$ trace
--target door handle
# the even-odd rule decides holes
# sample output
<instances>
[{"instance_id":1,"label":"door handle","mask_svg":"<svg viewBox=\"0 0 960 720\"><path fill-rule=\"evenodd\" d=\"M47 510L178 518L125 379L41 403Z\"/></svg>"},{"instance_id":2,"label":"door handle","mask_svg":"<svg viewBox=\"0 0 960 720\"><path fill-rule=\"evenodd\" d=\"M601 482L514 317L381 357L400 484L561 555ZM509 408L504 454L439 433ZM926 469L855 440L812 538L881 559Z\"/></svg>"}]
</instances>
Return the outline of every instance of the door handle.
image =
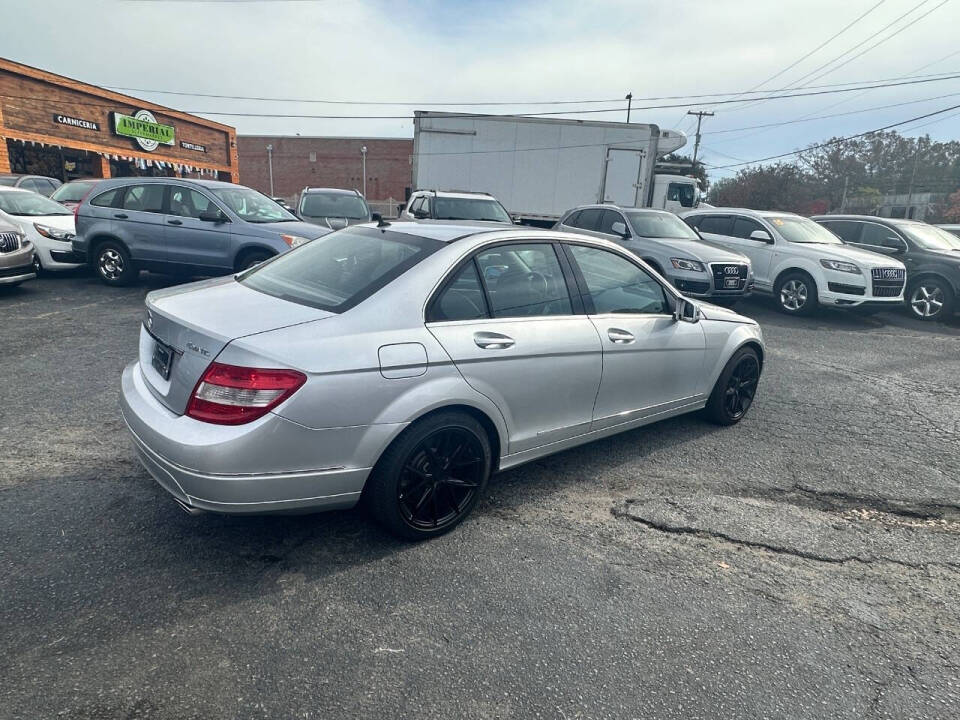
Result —
<instances>
[{"instance_id":1,"label":"door handle","mask_svg":"<svg viewBox=\"0 0 960 720\"><path fill-rule=\"evenodd\" d=\"M171 220L167 220L168 224L175 225L182 225L182 221L175 219L169 219Z\"/></svg>"},{"instance_id":2,"label":"door handle","mask_svg":"<svg viewBox=\"0 0 960 720\"><path fill-rule=\"evenodd\" d=\"M128 215L124 213L116 213L115 212L114 217L120 219L127 219Z\"/></svg>"},{"instance_id":3,"label":"door handle","mask_svg":"<svg viewBox=\"0 0 960 720\"><path fill-rule=\"evenodd\" d=\"M608 328L608 337L612 342L620 344L629 344L635 342L635 336L631 333L625 330L617 328Z\"/></svg>"},{"instance_id":4,"label":"door handle","mask_svg":"<svg viewBox=\"0 0 960 720\"><path fill-rule=\"evenodd\" d=\"M499 333L489 332L478 332L474 334L474 341L476 345L482 349L505 349L514 345L516 341L508 336Z\"/></svg>"}]
</instances>

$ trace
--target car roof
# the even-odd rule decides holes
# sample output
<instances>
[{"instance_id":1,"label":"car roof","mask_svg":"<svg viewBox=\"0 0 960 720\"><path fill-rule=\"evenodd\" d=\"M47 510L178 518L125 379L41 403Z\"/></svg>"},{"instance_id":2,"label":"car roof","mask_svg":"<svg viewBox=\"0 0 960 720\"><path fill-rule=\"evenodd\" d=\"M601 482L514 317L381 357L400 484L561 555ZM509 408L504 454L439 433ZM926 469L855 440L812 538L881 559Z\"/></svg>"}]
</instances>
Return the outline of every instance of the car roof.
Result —
<instances>
[{"instance_id":1,"label":"car roof","mask_svg":"<svg viewBox=\"0 0 960 720\"><path fill-rule=\"evenodd\" d=\"M210 189L225 188L247 188L245 186L229 182L214 180L187 178L165 177L148 177L130 176L130 177L102 179L105 188L109 187L126 185L131 184L145 184L168 183L172 182L198 186Z\"/></svg>"},{"instance_id":2,"label":"car roof","mask_svg":"<svg viewBox=\"0 0 960 720\"><path fill-rule=\"evenodd\" d=\"M539 228L529 227L515 230L505 223L478 221L418 220L416 221L394 221L388 223L390 232L401 233L436 240L443 242L448 242L486 233L496 233L513 232L522 233L525 238L547 231ZM353 227L379 227L376 223L367 223Z\"/></svg>"},{"instance_id":3,"label":"car roof","mask_svg":"<svg viewBox=\"0 0 960 720\"><path fill-rule=\"evenodd\" d=\"M421 189L416 189L412 194L418 194L422 193L431 194L438 197L471 199L469 198L481 198L495 200L494 196L487 192L475 191L447 190Z\"/></svg>"},{"instance_id":4,"label":"car roof","mask_svg":"<svg viewBox=\"0 0 960 720\"><path fill-rule=\"evenodd\" d=\"M0 192L30 193L37 194L33 191L20 187L4 186L0 186Z\"/></svg>"},{"instance_id":5,"label":"car roof","mask_svg":"<svg viewBox=\"0 0 960 720\"><path fill-rule=\"evenodd\" d=\"M902 218L891 218L867 215L843 214L814 215L810 219L819 220L833 220L864 221L875 222L880 224L897 225L923 225L928 224L923 222L915 220Z\"/></svg>"},{"instance_id":6,"label":"car roof","mask_svg":"<svg viewBox=\"0 0 960 720\"><path fill-rule=\"evenodd\" d=\"M625 212L637 212L650 214L673 215L670 211L654 208L641 208L624 206L611 203L588 203L590 204L579 205L565 212L564 215L565 216L575 211L586 209L607 209Z\"/></svg>"},{"instance_id":7,"label":"car roof","mask_svg":"<svg viewBox=\"0 0 960 720\"><path fill-rule=\"evenodd\" d=\"M302 191L304 194L321 193L351 195L359 196L361 194L356 190L351 190L339 188L317 187L307 187Z\"/></svg>"},{"instance_id":8,"label":"car roof","mask_svg":"<svg viewBox=\"0 0 960 720\"><path fill-rule=\"evenodd\" d=\"M759 217L775 217L786 216L803 217L805 216L793 212L773 210L757 210L745 208L731 207L712 207L701 210L695 209L684 213L684 216L699 214L714 214L737 213Z\"/></svg>"}]
</instances>

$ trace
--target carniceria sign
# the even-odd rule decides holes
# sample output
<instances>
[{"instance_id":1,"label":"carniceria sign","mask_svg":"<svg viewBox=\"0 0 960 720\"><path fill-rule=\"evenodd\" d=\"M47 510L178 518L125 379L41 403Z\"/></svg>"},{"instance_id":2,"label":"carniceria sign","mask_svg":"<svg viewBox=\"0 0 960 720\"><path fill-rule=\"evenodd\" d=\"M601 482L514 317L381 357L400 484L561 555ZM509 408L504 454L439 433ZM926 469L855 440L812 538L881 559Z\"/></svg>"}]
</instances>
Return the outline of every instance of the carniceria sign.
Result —
<instances>
[{"instance_id":1,"label":"carniceria sign","mask_svg":"<svg viewBox=\"0 0 960 720\"><path fill-rule=\"evenodd\" d=\"M173 145L175 141L175 132L173 126L158 123L154 115L149 110L139 110L132 116L114 112L113 117L114 132L118 135L131 138L144 150L150 152L156 150L159 145Z\"/></svg>"}]
</instances>

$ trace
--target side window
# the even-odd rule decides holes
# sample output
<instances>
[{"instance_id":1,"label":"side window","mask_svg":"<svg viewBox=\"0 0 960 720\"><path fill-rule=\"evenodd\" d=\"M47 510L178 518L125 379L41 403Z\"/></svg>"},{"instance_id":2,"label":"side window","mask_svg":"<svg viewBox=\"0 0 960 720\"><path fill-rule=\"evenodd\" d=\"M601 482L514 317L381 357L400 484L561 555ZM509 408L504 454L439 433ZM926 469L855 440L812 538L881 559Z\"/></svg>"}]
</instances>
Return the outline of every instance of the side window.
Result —
<instances>
[{"instance_id":1,"label":"side window","mask_svg":"<svg viewBox=\"0 0 960 720\"><path fill-rule=\"evenodd\" d=\"M44 178L42 179L37 179L38 188L37 192L49 197L54 191L56 189L57 185L49 179Z\"/></svg>"},{"instance_id":2,"label":"side window","mask_svg":"<svg viewBox=\"0 0 960 720\"><path fill-rule=\"evenodd\" d=\"M698 226L699 230L704 233L708 233L731 236L733 233L733 219L731 216L711 215L703 216Z\"/></svg>"},{"instance_id":3,"label":"side window","mask_svg":"<svg viewBox=\"0 0 960 720\"><path fill-rule=\"evenodd\" d=\"M626 226L626 222L621 213L613 210L603 210L598 227L598 232L599 232L620 237L619 233L615 233L612 227L614 223L621 222Z\"/></svg>"},{"instance_id":4,"label":"side window","mask_svg":"<svg viewBox=\"0 0 960 720\"><path fill-rule=\"evenodd\" d=\"M667 197L668 201L678 202L681 206L689 208L694 206L695 196L694 188L691 184L683 183L670 183L668 186Z\"/></svg>"},{"instance_id":5,"label":"side window","mask_svg":"<svg viewBox=\"0 0 960 720\"><path fill-rule=\"evenodd\" d=\"M479 253L475 258L487 288L489 305L494 317L516 317L566 315L572 314L572 306L560 265L553 245L544 243L499 246Z\"/></svg>"},{"instance_id":6,"label":"side window","mask_svg":"<svg viewBox=\"0 0 960 720\"><path fill-rule=\"evenodd\" d=\"M145 185L135 185L128 187L121 204L122 208L126 210L159 213L163 211L163 199L166 186L161 184L147 184Z\"/></svg>"},{"instance_id":7,"label":"side window","mask_svg":"<svg viewBox=\"0 0 960 720\"><path fill-rule=\"evenodd\" d=\"M579 219L584 211L582 210L577 210L567 216L562 222L563 225L570 227L579 227Z\"/></svg>"},{"instance_id":8,"label":"side window","mask_svg":"<svg viewBox=\"0 0 960 720\"><path fill-rule=\"evenodd\" d=\"M864 223L861 238L859 242L863 244L894 249L901 249L905 248L905 243L898 237L896 232L885 226L874 223Z\"/></svg>"},{"instance_id":9,"label":"side window","mask_svg":"<svg viewBox=\"0 0 960 720\"><path fill-rule=\"evenodd\" d=\"M409 209L409 213L413 214L420 209L423 200L423 196L414 197L410 204Z\"/></svg>"},{"instance_id":10,"label":"side window","mask_svg":"<svg viewBox=\"0 0 960 720\"><path fill-rule=\"evenodd\" d=\"M115 207L118 196L122 192L122 188L115 188L102 193L91 199L90 204L97 207Z\"/></svg>"},{"instance_id":11,"label":"side window","mask_svg":"<svg viewBox=\"0 0 960 720\"><path fill-rule=\"evenodd\" d=\"M827 221L819 223L840 237L844 242L851 243L856 243L860 242L860 238L862 223L851 221Z\"/></svg>"},{"instance_id":12,"label":"side window","mask_svg":"<svg viewBox=\"0 0 960 720\"><path fill-rule=\"evenodd\" d=\"M30 177L31 178L26 178L20 183L19 187L28 190L35 192L42 193L42 190L39 185L39 181L37 179Z\"/></svg>"},{"instance_id":13,"label":"side window","mask_svg":"<svg viewBox=\"0 0 960 720\"><path fill-rule=\"evenodd\" d=\"M169 214L198 219L202 213L208 211L217 211L217 207L211 200L204 195L192 189L176 186L170 186Z\"/></svg>"},{"instance_id":14,"label":"side window","mask_svg":"<svg viewBox=\"0 0 960 720\"><path fill-rule=\"evenodd\" d=\"M586 283L589 298L592 302L594 313L613 313L658 314L671 312L664 288L642 269L625 258L609 251L591 247L572 245L570 249Z\"/></svg>"},{"instance_id":15,"label":"side window","mask_svg":"<svg viewBox=\"0 0 960 720\"><path fill-rule=\"evenodd\" d=\"M476 267L475 261L471 260L460 270L446 286L434 301L428 314L428 321L435 321L473 320L488 317L486 302Z\"/></svg>"},{"instance_id":16,"label":"side window","mask_svg":"<svg viewBox=\"0 0 960 720\"><path fill-rule=\"evenodd\" d=\"M432 217L431 208L431 200L430 196L423 196L421 200L421 211L427 214L427 217Z\"/></svg>"},{"instance_id":17,"label":"side window","mask_svg":"<svg viewBox=\"0 0 960 720\"><path fill-rule=\"evenodd\" d=\"M693 228L698 229L700 225L703 218L698 215L693 215L695 216L681 218L687 225Z\"/></svg>"},{"instance_id":18,"label":"side window","mask_svg":"<svg viewBox=\"0 0 960 720\"><path fill-rule=\"evenodd\" d=\"M603 210L598 208L590 208L582 210L578 220L577 227L584 230L595 231L598 227Z\"/></svg>"},{"instance_id":19,"label":"side window","mask_svg":"<svg viewBox=\"0 0 960 720\"><path fill-rule=\"evenodd\" d=\"M759 230L769 232L758 222L752 219L738 216L734 220L732 235L739 238L749 239L752 232Z\"/></svg>"}]
</instances>

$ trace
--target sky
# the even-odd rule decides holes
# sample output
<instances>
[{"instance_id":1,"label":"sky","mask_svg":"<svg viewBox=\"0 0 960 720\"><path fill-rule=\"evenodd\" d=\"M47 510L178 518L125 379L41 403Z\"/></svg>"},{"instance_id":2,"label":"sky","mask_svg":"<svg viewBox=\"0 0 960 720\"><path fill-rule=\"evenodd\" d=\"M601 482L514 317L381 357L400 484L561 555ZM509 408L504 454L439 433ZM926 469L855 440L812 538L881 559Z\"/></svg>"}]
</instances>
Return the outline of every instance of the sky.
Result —
<instances>
[{"instance_id":1,"label":"sky","mask_svg":"<svg viewBox=\"0 0 960 720\"><path fill-rule=\"evenodd\" d=\"M328 135L370 137L412 137L411 113L416 109L511 113L612 109L608 112L566 115L591 120L625 120L626 93L634 94L631 122L647 122L691 134L684 152L692 152L694 119L686 110L714 110L715 116L704 118L701 155L714 179L737 172L733 165L787 152L833 137L855 134L960 104L960 50L956 43L960 0L712 0L659 1L583 0L95 0L1 0L0 53L7 58L230 124L241 134ZM748 103L749 96L733 95L734 103L711 103L688 96L761 90L809 93L819 86L952 74L958 78L854 92ZM960 138L960 108L900 127L907 136L928 133L935 139ZM563 100L609 100L613 102L570 105L510 105L466 106L453 103L527 103ZM261 117L257 114L402 116L376 119ZM400 104L335 104L293 102L289 99L333 100ZM222 98L169 94L161 91L231 96ZM736 129L786 122L777 128ZM791 122L841 112L843 116ZM679 95L688 97L671 100L644 100ZM282 98L281 102L237 98ZM642 108L667 103L674 108Z\"/></svg>"}]
</instances>

